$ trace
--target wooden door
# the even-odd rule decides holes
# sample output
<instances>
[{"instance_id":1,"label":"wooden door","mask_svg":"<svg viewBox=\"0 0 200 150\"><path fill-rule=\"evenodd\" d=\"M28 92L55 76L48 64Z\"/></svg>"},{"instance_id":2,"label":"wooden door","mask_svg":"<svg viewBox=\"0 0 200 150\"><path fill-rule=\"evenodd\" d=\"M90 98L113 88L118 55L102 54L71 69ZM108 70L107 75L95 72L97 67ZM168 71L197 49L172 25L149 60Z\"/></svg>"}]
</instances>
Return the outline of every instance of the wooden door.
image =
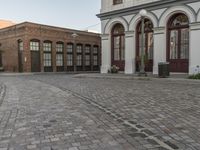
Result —
<instances>
[{"instance_id":1,"label":"wooden door","mask_svg":"<svg viewBox=\"0 0 200 150\"><path fill-rule=\"evenodd\" d=\"M31 51L31 72L40 72L41 71L40 66L40 52L38 51Z\"/></svg>"}]
</instances>

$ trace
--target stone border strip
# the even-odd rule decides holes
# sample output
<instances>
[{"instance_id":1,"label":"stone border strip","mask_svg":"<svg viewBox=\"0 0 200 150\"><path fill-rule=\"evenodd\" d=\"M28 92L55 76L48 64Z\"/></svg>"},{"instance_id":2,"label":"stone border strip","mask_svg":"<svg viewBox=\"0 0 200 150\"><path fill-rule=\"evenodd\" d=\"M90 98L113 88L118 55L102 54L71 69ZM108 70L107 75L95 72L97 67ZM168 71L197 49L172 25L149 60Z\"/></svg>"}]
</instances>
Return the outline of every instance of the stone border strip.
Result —
<instances>
[{"instance_id":1,"label":"stone border strip","mask_svg":"<svg viewBox=\"0 0 200 150\"><path fill-rule=\"evenodd\" d=\"M2 105L6 92L6 86L5 85L1 83L0 90L0 107Z\"/></svg>"},{"instance_id":2,"label":"stone border strip","mask_svg":"<svg viewBox=\"0 0 200 150\"><path fill-rule=\"evenodd\" d=\"M110 116L114 118L120 123L124 126L130 128L133 133L130 133L129 136L134 137L141 137L145 139L154 145L155 145L155 148L158 148L164 150L175 150L179 149L178 147L169 141L164 141L164 142L159 139L153 135L155 134L153 133L147 129L146 129L142 126L133 121L127 119L122 117L121 115L104 106L103 106L100 104L87 97L83 96L76 92L74 92L70 90L64 88L58 87L62 90L70 92L74 96L79 98L85 102L89 105L91 105L97 108L105 113Z\"/></svg>"},{"instance_id":3,"label":"stone border strip","mask_svg":"<svg viewBox=\"0 0 200 150\"><path fill-rule=\"evenodd\" d=\"M114 79L131 80L137 80L152 81L156 80L169 81L180 81L189 82L193 84L199 84L200 82L200 80L191 79L178 77L172 77L174 76L167 78L160 78L156 76L150 75L146 77L138 76L136 74L132 75L116 74L77 74L72 77L74 78L83 78L104 79Z\"/></svg>"}]
</instances>

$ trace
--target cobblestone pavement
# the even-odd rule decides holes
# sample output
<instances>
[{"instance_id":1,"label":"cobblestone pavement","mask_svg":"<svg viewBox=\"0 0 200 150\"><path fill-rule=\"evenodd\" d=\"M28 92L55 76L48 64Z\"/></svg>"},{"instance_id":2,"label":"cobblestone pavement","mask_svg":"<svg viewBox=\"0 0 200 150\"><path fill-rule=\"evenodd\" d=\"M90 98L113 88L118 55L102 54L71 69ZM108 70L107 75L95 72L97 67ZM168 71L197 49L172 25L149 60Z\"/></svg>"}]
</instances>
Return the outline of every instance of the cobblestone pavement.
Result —
<instances>
[{"instance_id":1,"label":"cobblestone pavement","mask_svg":"<svg viewBox=\"0 0 200 150\"><path fill-rule=\"evenodd\" d=\"M102 79L86 78L76 78L72 75L57 74L55 75L36 75L9 77L0 77L0 103L0 132L0 150L14 149L19 150L29 149L66 150L172 150L176 149L185 150L200 150L200 82L184 80L155 79L145 80Z\"/></svg>"}]
</instances>

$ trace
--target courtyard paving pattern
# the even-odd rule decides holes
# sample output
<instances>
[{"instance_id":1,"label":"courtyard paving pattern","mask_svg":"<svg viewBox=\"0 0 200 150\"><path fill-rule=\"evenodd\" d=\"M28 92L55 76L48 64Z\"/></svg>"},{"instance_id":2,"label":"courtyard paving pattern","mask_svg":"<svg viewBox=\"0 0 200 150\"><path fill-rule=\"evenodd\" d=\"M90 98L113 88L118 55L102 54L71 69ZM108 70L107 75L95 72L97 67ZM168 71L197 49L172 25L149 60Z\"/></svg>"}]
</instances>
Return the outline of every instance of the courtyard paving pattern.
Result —
<instances>
[{"instance_id":1,"label":"courtyard paving pattern","mask_svg":"<svg viewBox=\"0 0 200 150\"><path fill-rule=\"evenodd\" d=\"M173 79L175 80L167 79L133 80L121 79L89 78L63 74L43 74L39 75L11 76L0 76L0 150L63 150L173 150L177 149L182 150L200 150L200 82L185 80Z\"/></svg>"}]
</instances>

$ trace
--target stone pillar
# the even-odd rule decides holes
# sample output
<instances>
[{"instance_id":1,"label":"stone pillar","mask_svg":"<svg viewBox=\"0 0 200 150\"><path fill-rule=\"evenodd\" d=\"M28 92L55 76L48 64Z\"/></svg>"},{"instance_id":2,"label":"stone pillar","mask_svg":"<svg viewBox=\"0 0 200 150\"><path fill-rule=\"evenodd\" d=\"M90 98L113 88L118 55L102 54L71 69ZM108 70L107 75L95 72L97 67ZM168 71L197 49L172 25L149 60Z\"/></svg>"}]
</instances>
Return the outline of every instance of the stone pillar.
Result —
<instances>
[{"instance_id":1,"label":"stone pillar","mask_svg":"<svg viewBox=\"0 0 200 150\"><path fill-rule=\"evenodd\" d=\"M85 43L83 43L82 48L82 71L86 71L85 60L85 47L86 47Z\"/></svg>"},{"instance_id":2,"label":"stone pillar","mask_svg":"<svg viewBox=\"0 0 200 150\"><path fill-rule=\"evenodd\" d=\"M90 57L91 71L95 70L92 68L94 68L93 63L94 63L93 54L94 45L91 45L90 53Z\"/></svg>"},{"instance_id":3,"label":"stone pillar","mask_svg":"<svg viewBox=\"0 0 200 150\"><path fill-rule=\"evenodd\" d=\"M41 39L40 44L40 60L41 72L44 72L44 59L43 46L43 41Z\"/></svg>"},{"instance_id":4,"label":"stone pillar","mask_svg":"<svg viewBox=\"0 0 200 150\"><path fill-rule=\"evenodd\" d=\"M23 38L26 39L22 42L24 43L23 58L22 57L23 61L23 71L26 72L31 72L31 55L30 46L30 42L27 37Z\"/></svg>"},{"instance_id":5,"label":"stone pillar","mask_svg":"<svg viewBox=\"0 0 200 150\"><path fill-rule=\"evenodd\" d=\"M154 50L153 55L154 53L153 60L153 74L158 74L158 63L161 62L166 62L166 39L165 28L163 27L157 27L159 28L154 28Z\"/></svg>"},{"instance_id":6,"label":"stone pillar","mask_svg":"<svg viewBox=\"0 0 200 150\"><path fill-rule=\"evenodd\" d=\"M200 36L200 23L192 23L194 24L190 24L190 34L189 38L190 40L189 57L189 73L190 75L200 73L200 40L199 42Z\"/></svg>"},{"instance_id":7,"label":"stone pillar","mask_svg":"<svg viewBox=\"0 0 200 150\"><path fill-rule=\"evenodd\" d=\"M63 46L63 62L64 64L63 63L64 67L64 71L67 71L67 45L64 41Z\"/></svg>"},{"instance_id":8,"label":"stone pillar","mask_svg":"<svg viewBox=\"0 0 200 150\"><path fill-rule=\"evenodd\" d=\"M110 70L111 64L111 42L110 38L108 34L105 34L101 36L102 44L102 62L101 69L101 73L108 73L109 68Z\"/></svg>"},{"instance_id":9,"label":"stone pillar","mask_svg":"<svg viewBox=\"0 0 200 150\"><path fill-rule=\"evenodd\" d=\"M57 71L56 62L56 44L53 40L52 45L52 64L53 72L56 72Z\"/></svg>"},{"instance_id":10,"label":"stone pillar","mask_svg":"<svg viewBox=\"0 0 200 150\"><path fill-rule=\"evenodd\" d=\"M125 74L131 74L135 73L135 60L136 56L135 45L134 31L130 31L132 32L125 32Z\"/></svg>"}]
</instances>

